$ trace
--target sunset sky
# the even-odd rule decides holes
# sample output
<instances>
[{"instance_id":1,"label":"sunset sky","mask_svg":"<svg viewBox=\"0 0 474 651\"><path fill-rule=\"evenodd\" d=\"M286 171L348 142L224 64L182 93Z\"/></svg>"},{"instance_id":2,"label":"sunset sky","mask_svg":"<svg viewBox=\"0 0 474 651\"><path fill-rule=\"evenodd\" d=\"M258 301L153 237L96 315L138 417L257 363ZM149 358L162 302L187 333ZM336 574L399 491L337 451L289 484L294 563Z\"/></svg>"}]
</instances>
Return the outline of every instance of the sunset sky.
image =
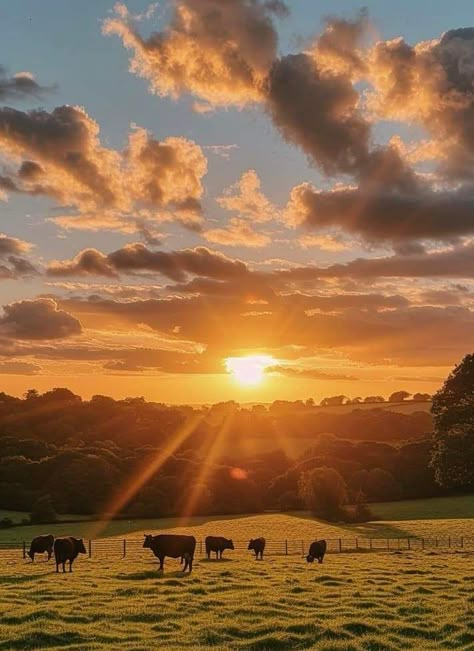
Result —
<instances>
[{"instance_id":1,"label":"sunset sky","mask_svg":"<svg viewBox=\"0 0 474 651\"><path fill-rule=\"evenodd\" d=\"M153 3L132 0L114 5L111 1L18 0L0 3L0 301L0 391L20 395L27 389L66 386L86 398L98 393L119 397L142 395L151 400L191 404L232 399L247 402L346 396L387 395L398 389L430 393L437 389L453 365L474 348L474 32L471 0L387 1L320 0L174 0Z\"/></svg>"}]
</instances>

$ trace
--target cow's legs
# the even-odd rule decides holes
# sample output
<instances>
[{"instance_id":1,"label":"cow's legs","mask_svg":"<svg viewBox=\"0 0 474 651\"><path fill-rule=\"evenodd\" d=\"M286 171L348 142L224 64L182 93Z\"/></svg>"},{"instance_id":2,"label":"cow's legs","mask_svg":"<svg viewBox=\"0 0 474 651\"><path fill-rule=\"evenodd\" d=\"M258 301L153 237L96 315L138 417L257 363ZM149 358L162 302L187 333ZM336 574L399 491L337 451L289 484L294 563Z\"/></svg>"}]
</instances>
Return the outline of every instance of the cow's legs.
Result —
<instances>
[{"instance_id":1,"label":"cow's legs","mask_svg":"<svg viewBox=\"0 0 474 651\"><path fill-rule=\"evenodd\" d=\"M60 563L56 562L56 573L59 573L59 564Z\"/></svg>"},{"instance_id":2,"label":"cow's legs","mask_svg":"<svg viewBox=\"0 0 474 651\"><path fill-rule=\"evenodd\" d=\"M52 552L49 550L48 553L48 562L51 558Z\"/></svg>"},{"instance_id":3,"label":"cow's legs","mask_svg":"<svg viewBox=\"0 0 474 651\"><path fill-rule=\"evenodd\" d=\"M66 562L65 560L62 564L63 568L63 573L67 572L66 571Z\"/></svg>"},{"instance_id":4,"label":"cow's legs","mask_svg":"<svg viewBox=\"0 0 474 651\"><path fill-rule=\"evenodd\" d=\"M189 573L191 573L192 572L193 556L190 556L188 559L188 565Z\"/></svg>"},{"instance_id":5,"label":"cow's legs","mask_svg":"<svg viewBox=\"0 0 474 651\"><path fill-rule=\"evenodd\" d=\"M70 560L69 563L70 563L69 567L69 571L70 573L72 572L72 568L73 560Z\"/></svg>"},{"instance_id":6,"label":"cow's legs","mask_svg":"<svg viewBox=\"0 0 474 651\"><path fill-rule=\"evenodd\" d=\"M159 557L160 564L159 567L159 571L163 571L164 569L164 557Z\"/></svg>"}]
</instances>

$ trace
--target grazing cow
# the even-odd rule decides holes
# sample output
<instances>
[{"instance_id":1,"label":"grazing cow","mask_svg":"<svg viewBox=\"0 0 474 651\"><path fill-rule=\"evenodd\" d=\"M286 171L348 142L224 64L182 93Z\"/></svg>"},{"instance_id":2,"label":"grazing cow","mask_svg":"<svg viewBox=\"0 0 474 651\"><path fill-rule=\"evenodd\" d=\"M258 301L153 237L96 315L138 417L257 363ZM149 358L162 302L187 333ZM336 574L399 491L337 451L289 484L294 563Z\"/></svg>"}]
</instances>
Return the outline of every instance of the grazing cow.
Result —
<instances>
[{"instance_id":1,"label":"grazing cow","mask_svg":"<svg viewBox=\"0 0 474 651\"><path fill-rule=\"evenodd\" d=\"M50 534L48 535L41 535L36 537L32 540L28 554L33 563L35 555L36 554L48 553L48 561L50 560L53 550L54 536Z\"/></svg>"},{"instance_id":2,"label":"grazing cow","mask_svg":"<svg viewBox=\"0 0 474 651\"><path fill-rule=\"evenodd\" d=\"M205 543L206 553L209 560L211 556L211 552L216 552L216 559L222 558L223 551L227 549L234 550L234 545L232 539L227 539L222 537L206 536Z\"/></svg>"},{"instance_id":3,"label":"grazing cow","mask_svg":"<svg viewBox=\"0 0 474 651\"><path fill-rule=\"evenodd\" d=\"M196 544L196 540L194 536L190 536L167 534L154 535L145 534L145 538L143 547L151 549L154 555L159 559L160 563L159 570L163 571L163 566L165 557L180 558L182 564L184 560L183 573L188 569L191 574Z\"/></svg>"},{"instance_id":4,"label":"grazing cow","mask_svg":"<svg viewBox=\"0 0 474 651\"><path fill-rule=\"evenodd\" d=\"M327 549L327 544L325 540L318 540L320 541L315 541L310 545L309 552L306 558L308 563L312 563L316 558L320 564L322 563Z\"/></svg>"},{"instance_id":5,"label":"grazing cow","mask_svg":"<svg viewBox=\"0 0 474 651\"><path fill-rule=\"evenodd\" d=\"M72 537L65 537L61 538L57 538L54 542L54 550L56 565L56 572L59 573L59 565L62 565L63 569L63 573L66 572L65 566L67 561L69 561L69 572L72 572L72 565L74 561L79 554L86 554L86 550L84 544L83 539L79 539Z\"/></svg>"},{"instance_id":6,"label":"grazing cow","mask_svg":"<svg viewBox=\"0 0 474 651\"><path fill-rule=\"evenodd\" d=\"M263 553L265 548L266 542L265 538L261 537L256 539L251 539L248 546L248 550L254 550L256 559L258 559L260 554L260 559L263 559Z\"/></svg>"}]
</instances>

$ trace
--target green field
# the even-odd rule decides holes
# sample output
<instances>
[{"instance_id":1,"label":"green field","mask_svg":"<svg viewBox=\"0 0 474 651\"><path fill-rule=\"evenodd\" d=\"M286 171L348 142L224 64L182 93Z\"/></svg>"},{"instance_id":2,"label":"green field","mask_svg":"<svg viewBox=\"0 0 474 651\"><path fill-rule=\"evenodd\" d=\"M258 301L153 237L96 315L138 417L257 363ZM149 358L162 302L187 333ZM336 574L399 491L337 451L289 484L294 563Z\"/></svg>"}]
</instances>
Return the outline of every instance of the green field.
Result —
<instances>
[{"instance_id":1,"label":"green field","mask_svg":"<svg viewBox=\"0 0 474 651\"><path fill-rule=\"evenodd\" d=\"M262 561L255 561L247 551L227 552L223 561L207 561L198 553L192 575L182 576L177 560L167 559L163 576L157 570L157 563L149 550L143 550L138 540L134 551L124 559L114 554L98 554L90 559L82 557L76 562L74 574L55 575L53 562L39 561L34 564L24 561L17 552L3 552L0 556L0 649L68 649L73 650L116 649L245 649L257 651L281 649L319 649L323 651L363 651L474 649L474 594L472 588L472 553L467 550L449 553L432 551L383 552L368 554L328 554L323 565L308 565L301 556L268 556ZM202 523L190 530L199 538L205 531L233 532L243 538L257 534L305 538L342 530L336 527L328 528L309 519L274 514ZM454 521L454 528L467 530L470 523ZM426 525L412 522L410 526L420 530Z\"/></svg>"},{"instance_id":2,"label":"green field","mask_svg":"<svg viewBox=\"0 0 474 651\"><path fill-rule=\"evenodd\" d=\"M118 520L105 523L97 523L83 518L76 522L60 522L53 525L23 526L0 530L0 542L28 542L36 535L49 532L56 536L69 535L80 537L125 537L141 535L142 531L153 532L160 530L188 531L191 527L198 537L216 534L243 539L263 535L270 539L283 539L323 537L333 538L357 536L377 537L432 536L474 536L474 495L383 503L370 505L378 520L360 525L330 524L318 521L305 513L275 514L212 517L202 516L189 518L185 521L175 518L148 520ZM12 517L12 512L0 511L0 517ZM15 512L18 523L27 514ZM62 518L72 519L81 517L69 515Z\"/></svg>"}]
</instances>

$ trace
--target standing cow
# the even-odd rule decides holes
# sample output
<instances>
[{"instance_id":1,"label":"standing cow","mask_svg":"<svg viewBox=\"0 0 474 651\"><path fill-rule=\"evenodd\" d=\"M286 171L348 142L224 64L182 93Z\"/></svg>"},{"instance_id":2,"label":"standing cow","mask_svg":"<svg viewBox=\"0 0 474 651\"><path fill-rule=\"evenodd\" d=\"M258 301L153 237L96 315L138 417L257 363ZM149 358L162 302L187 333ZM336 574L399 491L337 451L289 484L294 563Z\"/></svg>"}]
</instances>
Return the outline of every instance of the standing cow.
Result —
<instances>
[{"instance_id":1,"label":"standing cow","mask_svg":"<svg viewBox=\"0 0 474 651\"><path fill-rule=\"evenodd\" d=\"M48 553L48 561L49 561L53 552L54 536L50 534L47 535L41 535L34 538L31 542L30 548L28 552L28 555L33 563L35 555L36 554Z\"/></svg>"},{"instance_id":2,"label":"standing cow","mask_svg":"<svg viewBox=\"0 0 474 651\"><path fill-rule=\"evenodd\" d=\"M159 559L160 563L159 570L163 572L164 566L164 560L166 556L174 558L181 558L181 562L184 562L183 573L188 569L191 574L192 568L196 544L196 540L194 536L190 536L167 534L162 534L154 536L146 533L143 547L151 549L154 555Z\"/></svg>"},{"instance_id":3,"label":"standing cow","mask_svg":"<svg viewBox=\"0 0 474 651\"><path fill-rule=\"evenodd\" d=\"M310 545L309 552L306 558L308 563L312 563L316 558L320 564L322 563L327 549L327 544L325 540L318 540L320 541L315 541Z\"/></svg>"},{"instance_id":4,"label":"standing cow","mask_svg":"<svg viewBox=\"0 0 474 651\"><path fill-rule=\"evenodd\" d=\"M262 537L255 539L251 539L248 546L248 550L254 550L256 559L261 558L259 559L263 560L263 555L266 543L266 539Z\"/></svg>"},{"instance_id":5,"label":"standing cow","mask_svg":"<svg viewBox=\"0 0 474 651\"><path fill-rule=\"evenodd\" d=\"M227 539L222 537L206 536L205 543L206 553L209 560L211 556L211 552L216 552L216 559L222 559L222 554L225 549L234 550L234 545L232 539Z\"/></svg>"},{"instance_id":6,"label":"standing cow","mask_svg":"<svg viewBox=\"0 0 474 651\"><path fill-rule=\"evenodd\" d=\"M72 572L72 565L74 561L79 554L86 554L86 550L84 544L83 539L79 539L72 537L65 537L61 538L57 538L54 542L54 550L56 565L56 572L59 573L59 565L62 565L63 569L63 573L66 572L65 566L67 561L69 561L69 572Z\"/></svg>"}]
</instances>

